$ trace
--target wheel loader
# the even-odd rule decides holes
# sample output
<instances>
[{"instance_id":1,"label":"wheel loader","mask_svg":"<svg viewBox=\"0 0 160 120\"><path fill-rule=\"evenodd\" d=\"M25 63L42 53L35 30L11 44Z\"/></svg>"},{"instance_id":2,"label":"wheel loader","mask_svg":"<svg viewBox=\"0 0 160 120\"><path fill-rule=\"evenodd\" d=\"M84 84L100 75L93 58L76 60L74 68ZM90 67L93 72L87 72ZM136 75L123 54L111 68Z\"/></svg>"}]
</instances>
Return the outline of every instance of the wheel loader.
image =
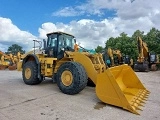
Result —
<instances>
[{"instance_id":1,"label":"wheel loader","mask_svg":"<svg viewBox=\"0 0 160 120\"><path fill-rule=\"evenodd\" d=\"M82 91L86 87L88 79L92 80L95 85L95 89L97 97L103 102L112 105L117 106L136 114L140 114L139 113L140 108L148 96L149 92L144 86L129 65L122 65L109 68L105 65L104 60L103 62L102 54L90 54L87 52L76 52L74 45L76 40L74 36L67 33L61 32L47 33L47 41L45 40L43 41L44 45L44 49L34 49L33 53L29 54L23 59L22 66L22 73L23 81L28 85L32 85L39 84L43 81L45 77L49 77L55 81L56 81L57 85L61 91L65 94L72 95L76 94ZM33 41L36 42L36 40Z\"/></svg>"},{"instance_id":2,"label":"wheel loader","mask_svg":"<svg viewBox=\"0 0 160 120\"><path fill-rule=\"evenodd\" d=\"M0 65L0 70L4 70L4 69L8 68L8 67L10 63L7 57L8 56L3 55L1 56Z\"/></svg>"},{"instance_id":3,"label":"wheel loader","mask_svg":"<svg viewBox=\"0 0 160 120\"><path fill-rule=\"evenodd\" d=\"M12 60L12 54L8 54L10 55L4 53L0 55L3 55L1 56L0 65L0 70L3 70L12 66L14 66L15 68L17 67L13 65L15 64L12 64L14 60L13 58Z\"/></svg>"},{"instance_id":4,"label":"wheel loader","mask_svg":"<svg viewBox=\"0 0 160 120\"><path fill-rule=\"evenodd\" d=\"M7 68L10 70L16 70L17 66L16 63L17 65L18 60L17 56L14 55L10 53L11 54L6 54L0 51L1 58L0 61L0 70L3 70ZM19 54L18 52L17 54Z\"/></svg>"}]
</instances>

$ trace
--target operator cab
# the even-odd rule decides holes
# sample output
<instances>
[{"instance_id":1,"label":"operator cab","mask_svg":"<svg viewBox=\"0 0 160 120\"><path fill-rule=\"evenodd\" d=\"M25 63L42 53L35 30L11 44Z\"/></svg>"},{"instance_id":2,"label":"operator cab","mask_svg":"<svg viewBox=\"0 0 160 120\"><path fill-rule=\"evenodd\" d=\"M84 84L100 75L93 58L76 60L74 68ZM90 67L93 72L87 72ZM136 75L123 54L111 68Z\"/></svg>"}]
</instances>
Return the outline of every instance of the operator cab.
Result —
<instances>
[{"instance_id":1,"label":"operator cab","mask_svg":"<svg viewBox=\"0 0 160 120\"><path fill-rule=\"evenodd\" d=\"M48 57L53 57L59 59L63 58L64 56L64 52L67 51L74 51L75 37L72 35L62 32L55 32L47 34L47 43L44 43L45 55L46 53Z\"/></svg>"},{"instance_id":2,"label":"operator cab","mask_svg":"<svg viewBox=\"0 0 160 120\"><path fill-rule=\"evenodd\" d=\"M157 58L156 54L152 53L151 52L150 56L149 60L150 58L150 63L156 63L157 59L155 58Z\"/></svg>"}]
</instances>

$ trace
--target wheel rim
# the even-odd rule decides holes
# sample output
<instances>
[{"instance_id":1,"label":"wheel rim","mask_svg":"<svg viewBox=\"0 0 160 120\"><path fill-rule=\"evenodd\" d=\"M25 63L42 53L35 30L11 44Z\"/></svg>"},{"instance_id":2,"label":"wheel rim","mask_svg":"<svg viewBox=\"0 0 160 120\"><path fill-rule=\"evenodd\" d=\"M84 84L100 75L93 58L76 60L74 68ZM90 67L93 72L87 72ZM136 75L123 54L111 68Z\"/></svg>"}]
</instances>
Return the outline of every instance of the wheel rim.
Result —
<instances>
[{"instance_id":1,"label":"wheel rim","mask_svg":"<svg viewBox=\"0 0 160 120\"><path fill-rule=\"evenodd\" d=\"M71 85L73 81L73 77L71 72L67 70L63 72L61 76L62 83L66 86L70 86Z\"/></svg>"},{"instance_id":2,"label":"wheel rim","mask_svg":"<svg viewBox=\"0 0 160 120\"><path fill-rule=\"evenodd\" d=\"M26 68L25 71L25 75L26 79L29 79L31 76L31 69L30 68Z\"/></svg>"}]
</instances>

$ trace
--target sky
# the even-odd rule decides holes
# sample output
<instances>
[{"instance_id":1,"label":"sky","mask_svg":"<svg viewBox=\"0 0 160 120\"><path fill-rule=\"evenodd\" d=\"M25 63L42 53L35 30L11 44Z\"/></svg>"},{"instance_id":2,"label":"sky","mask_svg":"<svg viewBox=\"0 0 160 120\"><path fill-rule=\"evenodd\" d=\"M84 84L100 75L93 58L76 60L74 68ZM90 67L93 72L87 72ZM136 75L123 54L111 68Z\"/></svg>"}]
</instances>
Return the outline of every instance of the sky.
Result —
<instances>
[{"instance_id":1,"label":"sky","mask_svg":"<svg viewBox=\"0 0 160 120\"><path fill-rule=\"evenodd\" d=\"M124 32L130 36L137 30L145 31L143 32L146 33L153 27L160 30L160 0L29 0L25 1L19 0L0 0L0 51L6 52L9 46L13 44L17 44L21 46L24 50L28 51L33 48L33 39L41 40L46 38L46 34L52 32L59 31L66 32L75 36L79 44L84 47L88 49L95 49L99 45L104 47L107 39L111 37L117 37L120 33Z\"/></svg>"}]
</instances>

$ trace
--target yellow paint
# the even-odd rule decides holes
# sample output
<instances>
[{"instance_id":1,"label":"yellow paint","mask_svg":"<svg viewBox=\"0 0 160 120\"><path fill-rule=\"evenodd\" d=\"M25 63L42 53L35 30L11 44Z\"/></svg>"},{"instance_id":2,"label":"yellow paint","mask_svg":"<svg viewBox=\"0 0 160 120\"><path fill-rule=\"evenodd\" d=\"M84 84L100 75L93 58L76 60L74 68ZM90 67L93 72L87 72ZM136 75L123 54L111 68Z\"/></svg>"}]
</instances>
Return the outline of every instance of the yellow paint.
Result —
<instances>
[{"instance_id":1,"label":"yellow paint","mask_svg":"<svg viewBox=\"0 0 160 120\"><path fill-rule=\"evenodd\" d=\"M18 61L20 62L17 62L17 71L22 71L22 61Z\"/></svg>"},{"instance_id":2,"label":"yellow paint","mask_svg":"<svg viewBox=\"0 0 160 120\"><path fill-rule=\"evenodd\" d=\"M30 68L26 68L25 71L25 75L26 79L30 79L31 75L31 69Z\"/></svg>"},{"instance_id":3,"label":"yellow paint","mask_svg":"<svg viewBox=\"0 0 160 120\"><path fill-rule=\"evenodd\" d=\"M90 54L86 52L82 53L76 52L72 52L66 51L66 54L64 58L60 60L58 60L55 58L49 58L42 54L41 55L37 55L40 63L41 63L41 74L47 77L52 77L54 73L56 73L60 66L62 64L66 62L71 61L77 62L81 64L84 67L88 77L93 81L96 86L96 89L95 87L97 97L103 102L109 104L120 107L129 111L136 114L139 114L138 111L142 105L144 101L148 96L149 92L143 85L130 66L124 64L124 65L115 66L110 68L106 67L101 54ZM62 73L61 77L63 85L67 86L71 85L73 81L73 77L71 71L67 70ZM31 71L28 67L25 72L25 76L29 79L31 75ZM53 61L56 61L55 66L53 65Z\"/></svg>"},{"instance_id":4,"label":"yellow paint","mask_svg":"<svg viewBox=\"0 0 160 120\"><path fill-rule=\"evenodd\" d=\"M61 76L62 83L66 86L70 86L71 85L73 81L73 77L71 72L67 70L63 72Z\"/></svg>"},{"instance_id":5,"label":"yellow paint","mask_svg":"<svg viewBox=\"0 0 160 120\"><path fill-rule=\"evenodd\" d=\"M109 104L121 107L133 113L138 114L139 114L138 111L145 98L148 96L149 92L143 85L138 78L130 66L126 65L119 65L121 66L113 67L108 69L103 73L97 75L96 93L99 99L104 102L108 104Z\"/></svg>"},{"instance_id":6,"label":"yellow paint","mask_svg":"<svg viewBox=\"0 0 160 120\"><path fill-rule=\"evenodd\" d=\"M104 62L101 61L101 55L94 55L83 54L76 52L74 53L72 53L71 57L73 57L73 60L82 64L82 67L83 65L85 69L89 78L95 83L96 87L96 94L99 99L105 103L120 107L129 111L136 114L139 114L138 111L145 98L148 96L149 92L143 85L130 66L126 65L126 64L113 67L109 68L106 68ZM95 61L93 60L98 59Z\"/></svg>"},{"instance_id":7,"label":"yellow paint","mask_svg":"<svg viewBox=\"0 0 160 120\"><path fill-rule=\"evenodd\" d=\"M137 37L137 41L139 45L140 48L138 60L137 61L141 63L145 61L145 58L149 57L148 56L148 52L149 52L147 44L140 38L142 37Z\"/></svg>"}]
</instances>

